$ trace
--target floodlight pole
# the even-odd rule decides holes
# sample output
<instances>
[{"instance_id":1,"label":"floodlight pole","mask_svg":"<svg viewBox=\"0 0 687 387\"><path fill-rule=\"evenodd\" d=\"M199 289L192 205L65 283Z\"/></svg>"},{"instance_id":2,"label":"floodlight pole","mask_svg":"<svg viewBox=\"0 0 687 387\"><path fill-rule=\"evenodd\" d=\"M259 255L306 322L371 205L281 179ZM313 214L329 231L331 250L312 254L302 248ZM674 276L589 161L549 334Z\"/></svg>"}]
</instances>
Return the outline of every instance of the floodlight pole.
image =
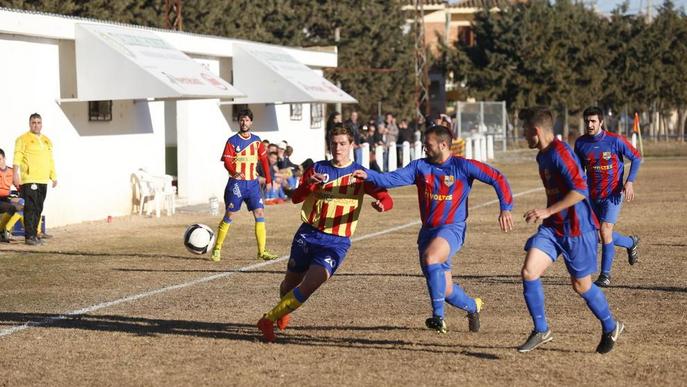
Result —
<instances>
[{"instance_id":1,"label":"floodlight pole","mask_svg":"<svg viewBox=\"0 0 687 387\"><path fill-rule=\"evenodd\" d=\"M164 24L165 28L179 31L183 31L183 20L181 14L182 0L165 0L164 8L164 18L165 16Z\"/></svg>"},{"instance_id":2,"label":"floodlight pole","mask_svg":"<svg viewBox=\"0 0 687 387\"><path fill-rule=\"evenodd\" d=\"M415 37L415 91L416 113L418 118L422 117L430 113L428 86L427 49L426 48L424 22L424 0L414 0L414 6L415 10L414 15Z\"/></svg>"}]
</instances>

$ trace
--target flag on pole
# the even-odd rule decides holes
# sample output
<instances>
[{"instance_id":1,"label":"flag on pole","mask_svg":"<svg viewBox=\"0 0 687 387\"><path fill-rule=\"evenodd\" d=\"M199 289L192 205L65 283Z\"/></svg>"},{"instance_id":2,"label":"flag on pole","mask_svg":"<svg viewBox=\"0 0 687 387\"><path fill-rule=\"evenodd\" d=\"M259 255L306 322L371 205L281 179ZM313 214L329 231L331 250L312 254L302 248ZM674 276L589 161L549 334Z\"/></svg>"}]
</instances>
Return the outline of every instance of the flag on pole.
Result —
<instances>
[{"instance_id":1,"label":"flag on pole","mask_svg":"<svg viewBox=\"0 0 687 387\"><path fill-rule=\"evenodd\" d=\"M639 116L637 112L634 113L633 128L633 136L636 134L638 138L639 142L640 153L644 158L643 146L641 132L641 128L639 122Z\"/></svg>"}]
</instances>

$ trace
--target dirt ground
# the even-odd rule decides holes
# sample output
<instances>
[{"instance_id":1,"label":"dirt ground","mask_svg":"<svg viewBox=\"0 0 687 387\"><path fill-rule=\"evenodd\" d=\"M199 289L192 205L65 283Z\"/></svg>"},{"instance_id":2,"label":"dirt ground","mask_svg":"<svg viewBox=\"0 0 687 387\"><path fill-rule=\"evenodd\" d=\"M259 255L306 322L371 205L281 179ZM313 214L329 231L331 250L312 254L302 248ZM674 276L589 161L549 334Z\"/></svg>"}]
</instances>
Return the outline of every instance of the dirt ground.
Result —
<instances>
[{"instance_id":1,"label":"dirt ground","mask_svg":"<svg viewBox=\"0 0 687 387\"><path fill-rule=\"evenodd\" d=\"M368 207L363 212L351 250L339 273L294 314L291 325L273 345L262 342L254 323L276 303L286 260L262 264L256 260L253 220L245 210L234 221L219 264L186 252L181 242L186 224L204 223L215 227L218 220L203 212L186 212L164 218L124 217L52 229L55 238L38 248L16 243L0 245L0 385L139 385L144 386L195 385L603 385L685 385L687 378L687 293L686 274L687 158L646 159L636 185L637 199L624 207L617 230L642 236L640 263L629 267L625 251L618 249L613 274L613 286L605 291L614 315L628 326L614 351L606 356L593 353L600 336L600 325L572 289L562 261L551 266L544 279L548 316L555 340L528 354L519 354L514 348L525 340L532 327L523 298L519 271L524 257L523 244L536 227L525 224L520 215L546 201L540 189L515 198L516 231L505 235L498 230L496 204L485 204L496 198L492 189L476 181L471 197L467 243L454 259L454 278L469 294L484 298L481 333L469 333L464 312L447 307L448 334L440 335L423 327L431 311L424 280L419 270L415 241L419 227L415 188L394 189L395 209L381 216ZM267 208L268 246L283 257L288 254L292 236L299 224L299 207L286 204ZM516 195L541 186L532 160L495 165L507 175Z\"/></svg>"}]
</instances>

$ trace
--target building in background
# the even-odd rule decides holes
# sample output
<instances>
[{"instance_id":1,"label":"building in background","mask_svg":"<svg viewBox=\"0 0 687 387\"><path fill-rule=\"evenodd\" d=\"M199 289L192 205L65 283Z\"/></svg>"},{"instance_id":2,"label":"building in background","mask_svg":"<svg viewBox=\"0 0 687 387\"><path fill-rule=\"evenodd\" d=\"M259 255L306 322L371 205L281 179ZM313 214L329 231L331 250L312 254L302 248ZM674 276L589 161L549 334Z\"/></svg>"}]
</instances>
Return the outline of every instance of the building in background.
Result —
<instances>
[{"instance_id":1,"label":"building in background","mask_svg":"<svg viewBox=\"0 0 687 387\"><path fill-rule=\"evenodd\" d=\"M50 226L55 226L128 214L132 206L131 174L142 168L155 175L171 174L177 177L178 195L182 203L193 204L205 202L213 195L221 197L226 183L226 173L220 160L226 139L236 131L235 110L243 106L249 106L255 114L254 133L275 143L285 140L294 148L293 161L324 158L324 103L356 103L353 98L322 77L322 68L337 66L336 48L303 49L69 17L0 8L0 115L3 119L0 146L9 155L13 155L15 138L28 130L28 116L36 111L43 116L43 132L52 139L60 186L48 195L45 213Z\"/></svg>"}]
</instances>

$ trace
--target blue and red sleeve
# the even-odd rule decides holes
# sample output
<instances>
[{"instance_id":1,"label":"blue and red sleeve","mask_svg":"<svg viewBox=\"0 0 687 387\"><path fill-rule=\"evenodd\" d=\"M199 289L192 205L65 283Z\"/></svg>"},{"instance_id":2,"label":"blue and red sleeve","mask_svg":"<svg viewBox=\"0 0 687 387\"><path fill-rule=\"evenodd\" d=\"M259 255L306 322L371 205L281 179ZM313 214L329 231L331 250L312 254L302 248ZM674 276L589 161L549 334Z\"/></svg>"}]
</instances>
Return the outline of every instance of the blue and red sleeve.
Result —
<instances>
[{"instance_id":1,"label":"blue and red sleeve","mask_svg":"<svg viewBox=\"0 0 687 387\"><path fill-rule=\"evenodd\" d=\"M393 200L391 196L386 189L382 188L376 186L370 182L364 182L364 192L379 201L380 201L384 209L384 212L391 210L393 207Z\"/></svg>"},{"instance_id":2,"label":"blue and red sleeve","mask_svg":"<svg viewBox=\"0 0 687 387\"><path fill-rule=\"evenodd\" d=\"M627 139L621 136L618 136L619 149L621 149L623 155L628 158L631 162L631 166L627 178L627 182L634 182L638 173L641 163L641 156L637 149L630 144Z\"/></svg>"},{"instance_id":3,"label":"blue and red sleeve","mask_svg":"<svg viewBox=\"0 0 687 387\"><path fill-rule=\"evenodd\" d=\"M500 209L508 211L512 210L513 206L513 200L511 188L505 176L499 171L485 164L475 160L467 160L467 171L469 176L482 182L493 186L495 190L500 203Z\"/></svg>"},{"instance_id":4,"label":"blue and red sleeve","mask_svg":"<svg viewBox=\"0 0 687 387\"><path fill-rule=\"evenodd\" d=\"M366 170L368 176L366 181L371 182L376 186L383 188L392 188L411 185L415 184L417 164L417 161L413 161L405 167L392 172L384 173L380 173L370 170Z\"/></svg>"},{"instance_id":5,"label":"blue and red sleeve","mask_svg":"<svg viewBox=\"0 0 687 387\"><path fill-rule=\"evenodd\" d=\"M568 188L574 190L587 197L589 196L588 187L581 165L572 154L570 150L564 146L553 148L554 154L554 161L559 170L560 173L563 177Z\"/></svg>"}]
</instances>

